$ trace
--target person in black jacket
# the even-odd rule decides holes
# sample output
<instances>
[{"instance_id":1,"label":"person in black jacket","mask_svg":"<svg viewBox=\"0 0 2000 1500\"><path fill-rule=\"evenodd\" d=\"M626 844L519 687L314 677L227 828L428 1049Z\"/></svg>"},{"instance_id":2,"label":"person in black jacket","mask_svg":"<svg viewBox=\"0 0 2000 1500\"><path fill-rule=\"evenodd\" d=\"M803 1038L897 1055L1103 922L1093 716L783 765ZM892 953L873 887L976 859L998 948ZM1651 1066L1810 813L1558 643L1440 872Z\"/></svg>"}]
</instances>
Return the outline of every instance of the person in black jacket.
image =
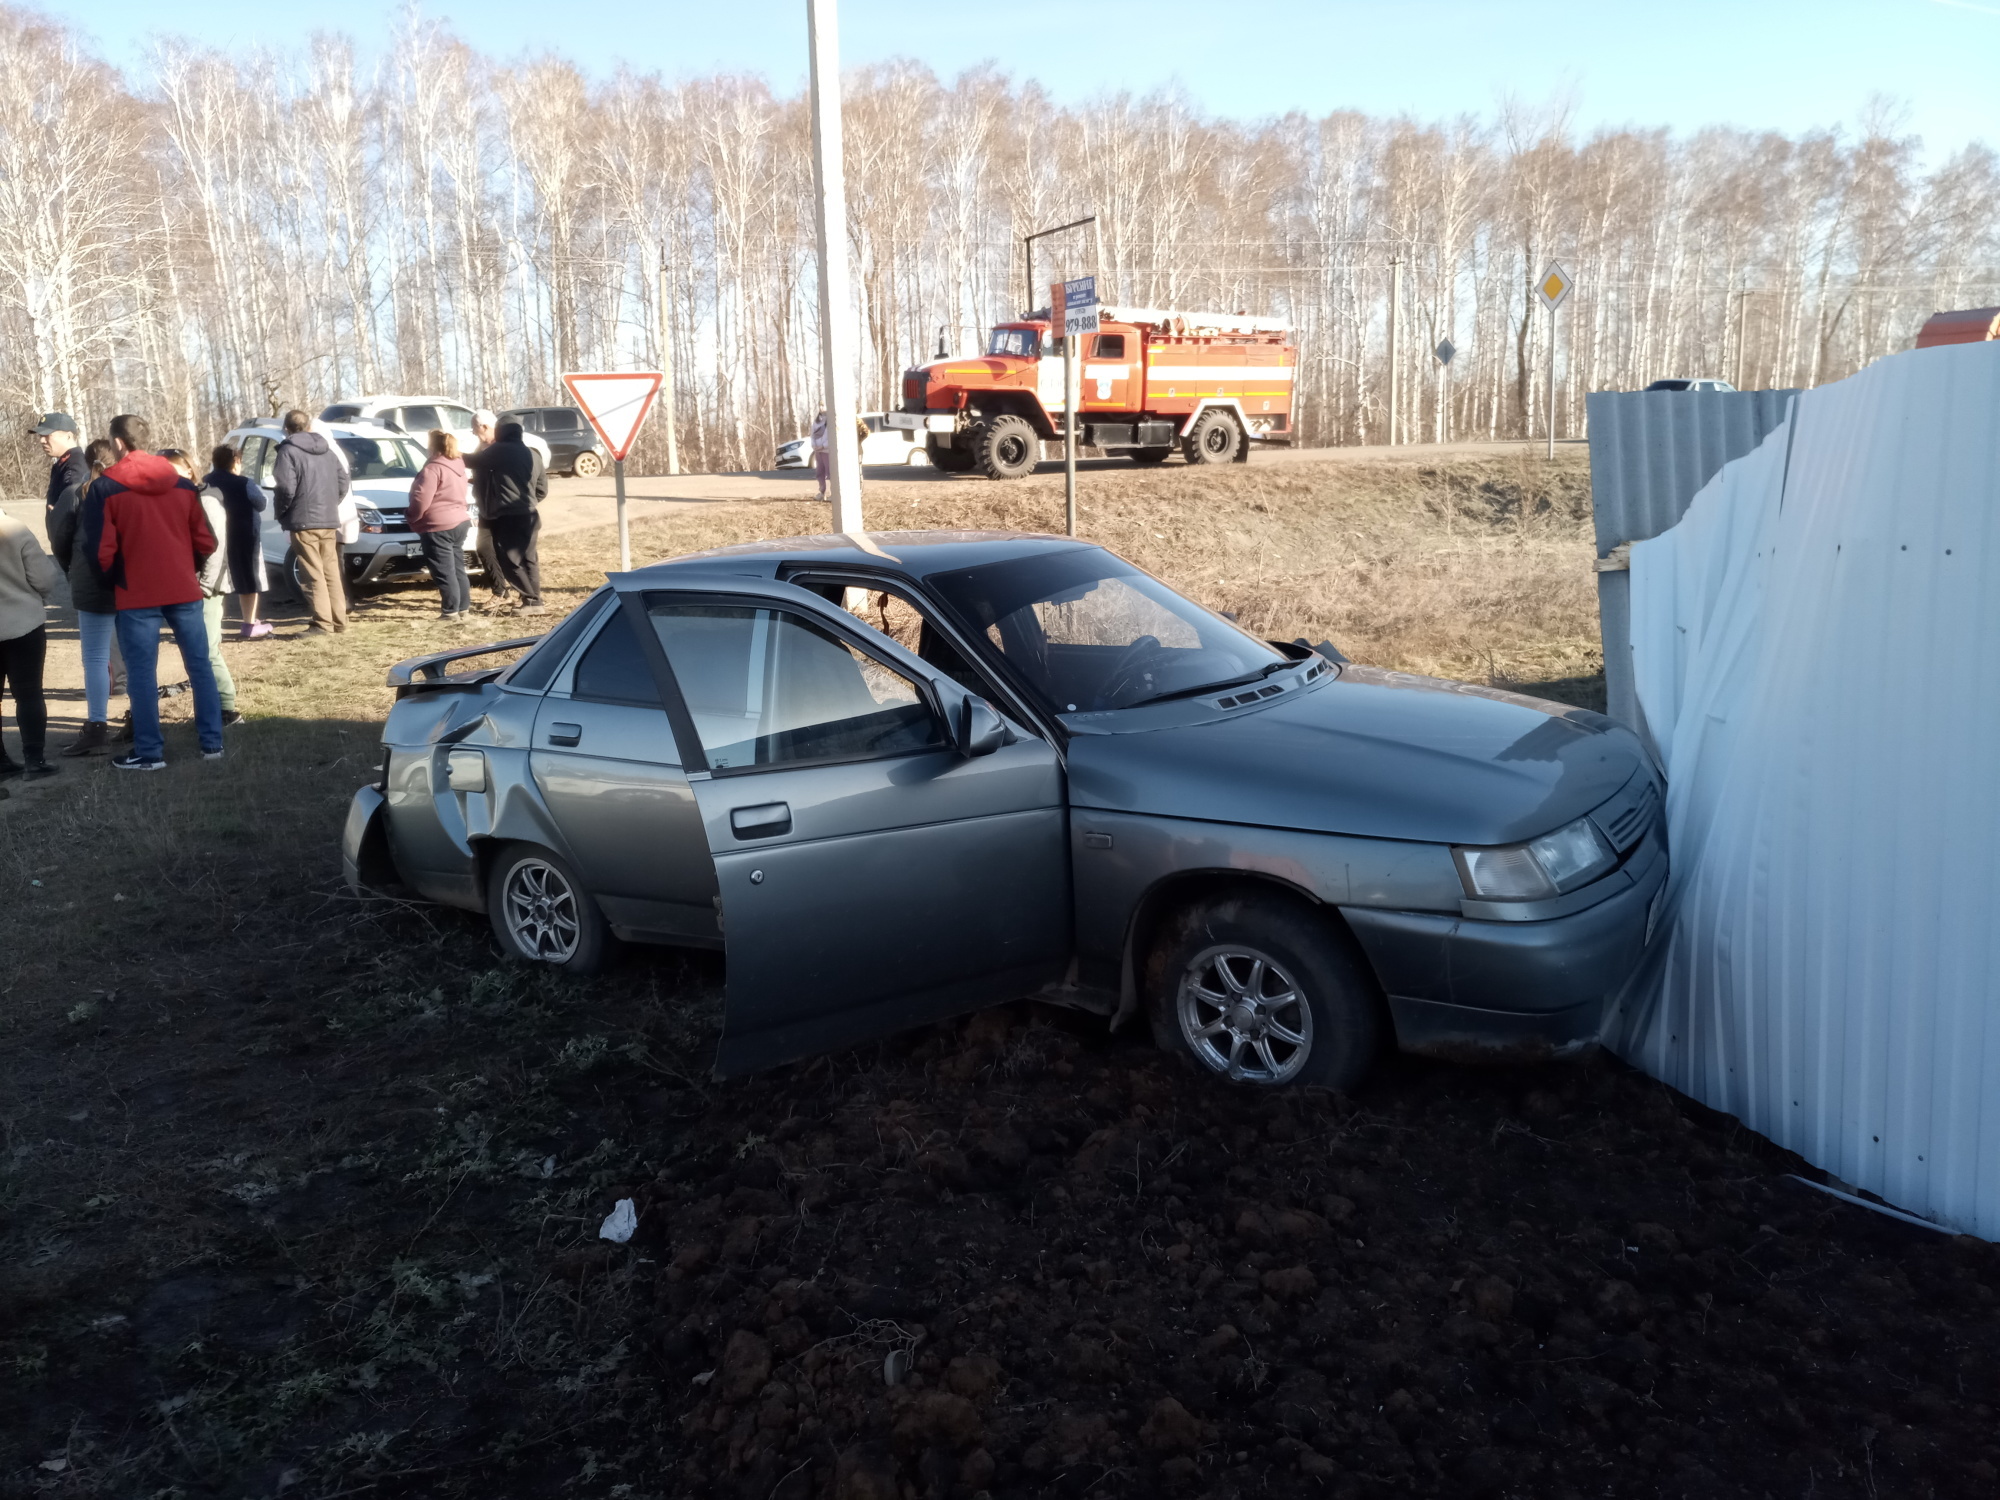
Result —
<instances>
[{"instance_id":1,"label":"person in black jacket","mask_svg":"<svg viewBox=\"0 0 2000 1500\"><path fill-rule=\"evenodd\" d=\"M509 421L499 424L494 442L482 446L465 460L473 472L473 490L477 501L480 526L491 536L500 571L507 584L521 594L520 614L543 614L548 608L541 599L536 538L540 527L538 504L547 497L547 472L540 455L524 443L521 423Z\"/></svg>"},{"instance_id":2,"label":"person in black jacket","mask_svg":"<svg viewBox=\"0 0 2000 1500\"><path fill-rule=\"evenodd\" d=\"M49 412L30 432L39 439L44 452L52 462L45 497L47 511L52 511L63 492L70 487L87 485L91 477L83 449L79 444L79 429L75 419L65 412Z\"/></svg>"},{"instance_id":3,"label":"person in black jacket","mask_svg":"<svg viewBox=\"0 0 2000 1500\"><path fill-rule=\"evenodd\" d=\"M98 439L76 452L84 465L83 481L66 486L49 512L46 528L52 556L65 573L77 617L84 676L86 720L79 737L59 753L65 758L106 754L110 746L108 718L113 682L116 616L114 590L97 565L93 548L83 543L85 497L90 482L119 459L118 449L110 439ZM101 524L102 496L97 501Z\"/></svg>"},{"instance_id":4,"label":"person in black jacket","mask_svg":"<svg viewBox=\"0 0 2000 1500\"><path fill-rule=\"evenodd\" d=\"M226 517L227 590L236 594L241 621L240 638L246 640L271 636L273 627L258 618L261 594L268 590L268 577L262 552L261 519L269 501L256 480L242 473L240 449L225 442L212 448L210 470L199 484L216 489L222 496Z\"/></svg>"},{"instance_id":5,"label":"person in black jacket","mask_svg":"<svg viewBox=\"0 0 2000 1500\"><path fill-rule=\"evenodd\" d=\"M313 620L307 634L323 635L346 630L346 597L343 573L340 506L351 490L349 471L326 437L311 430L311 418L304 410L293 409L282 420L286 435L279 446L272 470L274 516L290 534L310 586Z\"/></svg>"}]
</instances>

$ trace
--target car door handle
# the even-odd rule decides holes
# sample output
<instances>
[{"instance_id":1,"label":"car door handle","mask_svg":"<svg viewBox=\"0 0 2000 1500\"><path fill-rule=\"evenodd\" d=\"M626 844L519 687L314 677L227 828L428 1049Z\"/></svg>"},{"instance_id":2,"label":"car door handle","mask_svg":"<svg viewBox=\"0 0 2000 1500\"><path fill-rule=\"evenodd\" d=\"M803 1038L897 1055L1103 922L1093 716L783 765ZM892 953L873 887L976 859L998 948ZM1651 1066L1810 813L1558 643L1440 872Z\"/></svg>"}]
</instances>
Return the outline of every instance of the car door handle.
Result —
<instances>
[{"instance_id":1,"label":"car door handle","mask_svg":"<svg viewBox=\"0 0 2000 1500\"><path fill-rule=\"evenodd\" d=\"M739 839L763 838L789 833L792 827L792 818L789 806L783 801L732 809L730 816L732 830Z\"/></svg>"},{"instance_id":2,"label":"car door handle","mask_svg":"<svg viewBox=\"0 0 2000 1500\"><path fill-rule=\"evenodd\" d=\"M569 747L579 745L581 737L581 725L573 723L553 722L549 725L547 739L551 745Z\"/></svg>"}]
</instances>

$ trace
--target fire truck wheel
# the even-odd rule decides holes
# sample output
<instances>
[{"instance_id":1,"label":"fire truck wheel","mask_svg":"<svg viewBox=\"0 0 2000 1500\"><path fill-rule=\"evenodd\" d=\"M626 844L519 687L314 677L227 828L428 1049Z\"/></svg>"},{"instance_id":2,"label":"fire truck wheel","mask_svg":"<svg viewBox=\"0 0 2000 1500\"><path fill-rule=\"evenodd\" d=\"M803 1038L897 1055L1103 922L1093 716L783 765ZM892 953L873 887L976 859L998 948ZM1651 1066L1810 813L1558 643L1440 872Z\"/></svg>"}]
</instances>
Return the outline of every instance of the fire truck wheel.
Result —
<instances>
[{"instance_id":1,"label":"fire truck wheel","mask_svg":"<svg viewBox=\"0 0 2000 1500\"><path fill-rule=\"evenodd\" d=\"M952 473L968 473L973 467L973 456L964 449L948 441L942 445L934 440L926 445L932 465L943 472Z\"/></svg>"},{"instance_id":2,"label":"fire truck wheel","mask_svg":"<svg viewBox=\"0 0 2000 1500\"><path fill-rule=\"evenodd\" d=\"M1173 451L1171 446L1128 450L1127 456L1136 464L1143 466L1150 466L1162 463L1169 459Z\"/></svg>"},{"instance_id":3,"label":"fire truck wheel","mask_svg":"<svg viewBox=\"0 0 2000 1500\"><path fill-rule=\"evenodd\" d=\"M1240 453L1243 441L1241 429L1230 412L1212 409L1202 415L1183 442L1187 462L1191 464L1224 464L1234 462Z\"/></svg>"},{"instance_id":4,"label":"fire truck wheel","mask_svg":"<svg viewBox=\"0 0 2000 1500\"><path fill-rule=\"evenodd\" d=\"M993 480L1023 477L1032 472L1039 460L1040 443L1034 428L1020 416L1008 415L996 418L977 436L974 446L975 465Z\"/></svg>"}]
</instances>

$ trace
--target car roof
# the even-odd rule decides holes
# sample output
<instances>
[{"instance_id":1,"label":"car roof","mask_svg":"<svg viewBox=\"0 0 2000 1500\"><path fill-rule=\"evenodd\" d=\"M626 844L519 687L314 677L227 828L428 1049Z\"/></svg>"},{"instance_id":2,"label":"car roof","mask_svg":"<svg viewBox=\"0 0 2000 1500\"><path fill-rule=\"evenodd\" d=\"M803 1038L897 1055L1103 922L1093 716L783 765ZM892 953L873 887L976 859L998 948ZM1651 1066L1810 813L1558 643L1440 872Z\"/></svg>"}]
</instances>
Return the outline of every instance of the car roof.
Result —
<instances>
[{"instance_id":1,"label":"car roof","mask_svg":"<svg viewBox=\"0 0 2000 1500\"><path fill-rule=\"evenodd\" d=\"M354 406L366 409L409 404L441 404L475 409L472 403L445 396L433 394L387 394L361 397L342 397L329 402L328 406Z\"/></svg>"},{"instance_id":2,"label":"car roof","mask_svg":"<svg viewBox=\"0 0 2000 1500\"><path fill-rule=\"evenodd\" d=\"M329 422L315 418L312 430L336 437L344 436L410 439L410 434L396 432L380 424L366 421L351 421ZM285 435L280 417L254 419L230 429L224 440L255 435L282 439Z\"/></svg>"},{"instance_id":3,"label":"car roof","mask_svg":"<svg viewBox=\"0 0 2000 1500\"><path fill-rule=\"evenodd\" d=\"M1050 534L967 530L924 530L813 535L737 544L691 554L611 576L613 585L622 589L657 588L697 577L710 581L719 576L772 576L781 564L804 563L874 572L893 571L915 579L1034 555L1098 549L1098 544Z\"/></svg>"}]
</instances>

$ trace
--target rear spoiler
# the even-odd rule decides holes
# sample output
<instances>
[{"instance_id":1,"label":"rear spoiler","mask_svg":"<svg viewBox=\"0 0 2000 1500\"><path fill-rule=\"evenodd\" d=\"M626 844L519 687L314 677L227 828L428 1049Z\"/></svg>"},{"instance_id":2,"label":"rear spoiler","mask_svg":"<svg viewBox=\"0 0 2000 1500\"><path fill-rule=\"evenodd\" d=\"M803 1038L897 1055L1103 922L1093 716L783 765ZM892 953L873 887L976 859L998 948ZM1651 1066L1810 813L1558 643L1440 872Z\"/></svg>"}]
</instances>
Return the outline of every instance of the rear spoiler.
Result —
<instances>
[{"instance_id":1,"label":"rear spoiler","mask_svg":"<svg viewBox=\"0 0 2000 1500\"><path fill-rule=\"evenodd\" d=\"M544 637L535 635L407 659L392 666L387 676L387 684L396 690L399 699L418 693L471 690L491 682L507 669L508 664L464 672L446 671L453 663L490 654L532 646Z\"/></svg>"}]
</instances>

